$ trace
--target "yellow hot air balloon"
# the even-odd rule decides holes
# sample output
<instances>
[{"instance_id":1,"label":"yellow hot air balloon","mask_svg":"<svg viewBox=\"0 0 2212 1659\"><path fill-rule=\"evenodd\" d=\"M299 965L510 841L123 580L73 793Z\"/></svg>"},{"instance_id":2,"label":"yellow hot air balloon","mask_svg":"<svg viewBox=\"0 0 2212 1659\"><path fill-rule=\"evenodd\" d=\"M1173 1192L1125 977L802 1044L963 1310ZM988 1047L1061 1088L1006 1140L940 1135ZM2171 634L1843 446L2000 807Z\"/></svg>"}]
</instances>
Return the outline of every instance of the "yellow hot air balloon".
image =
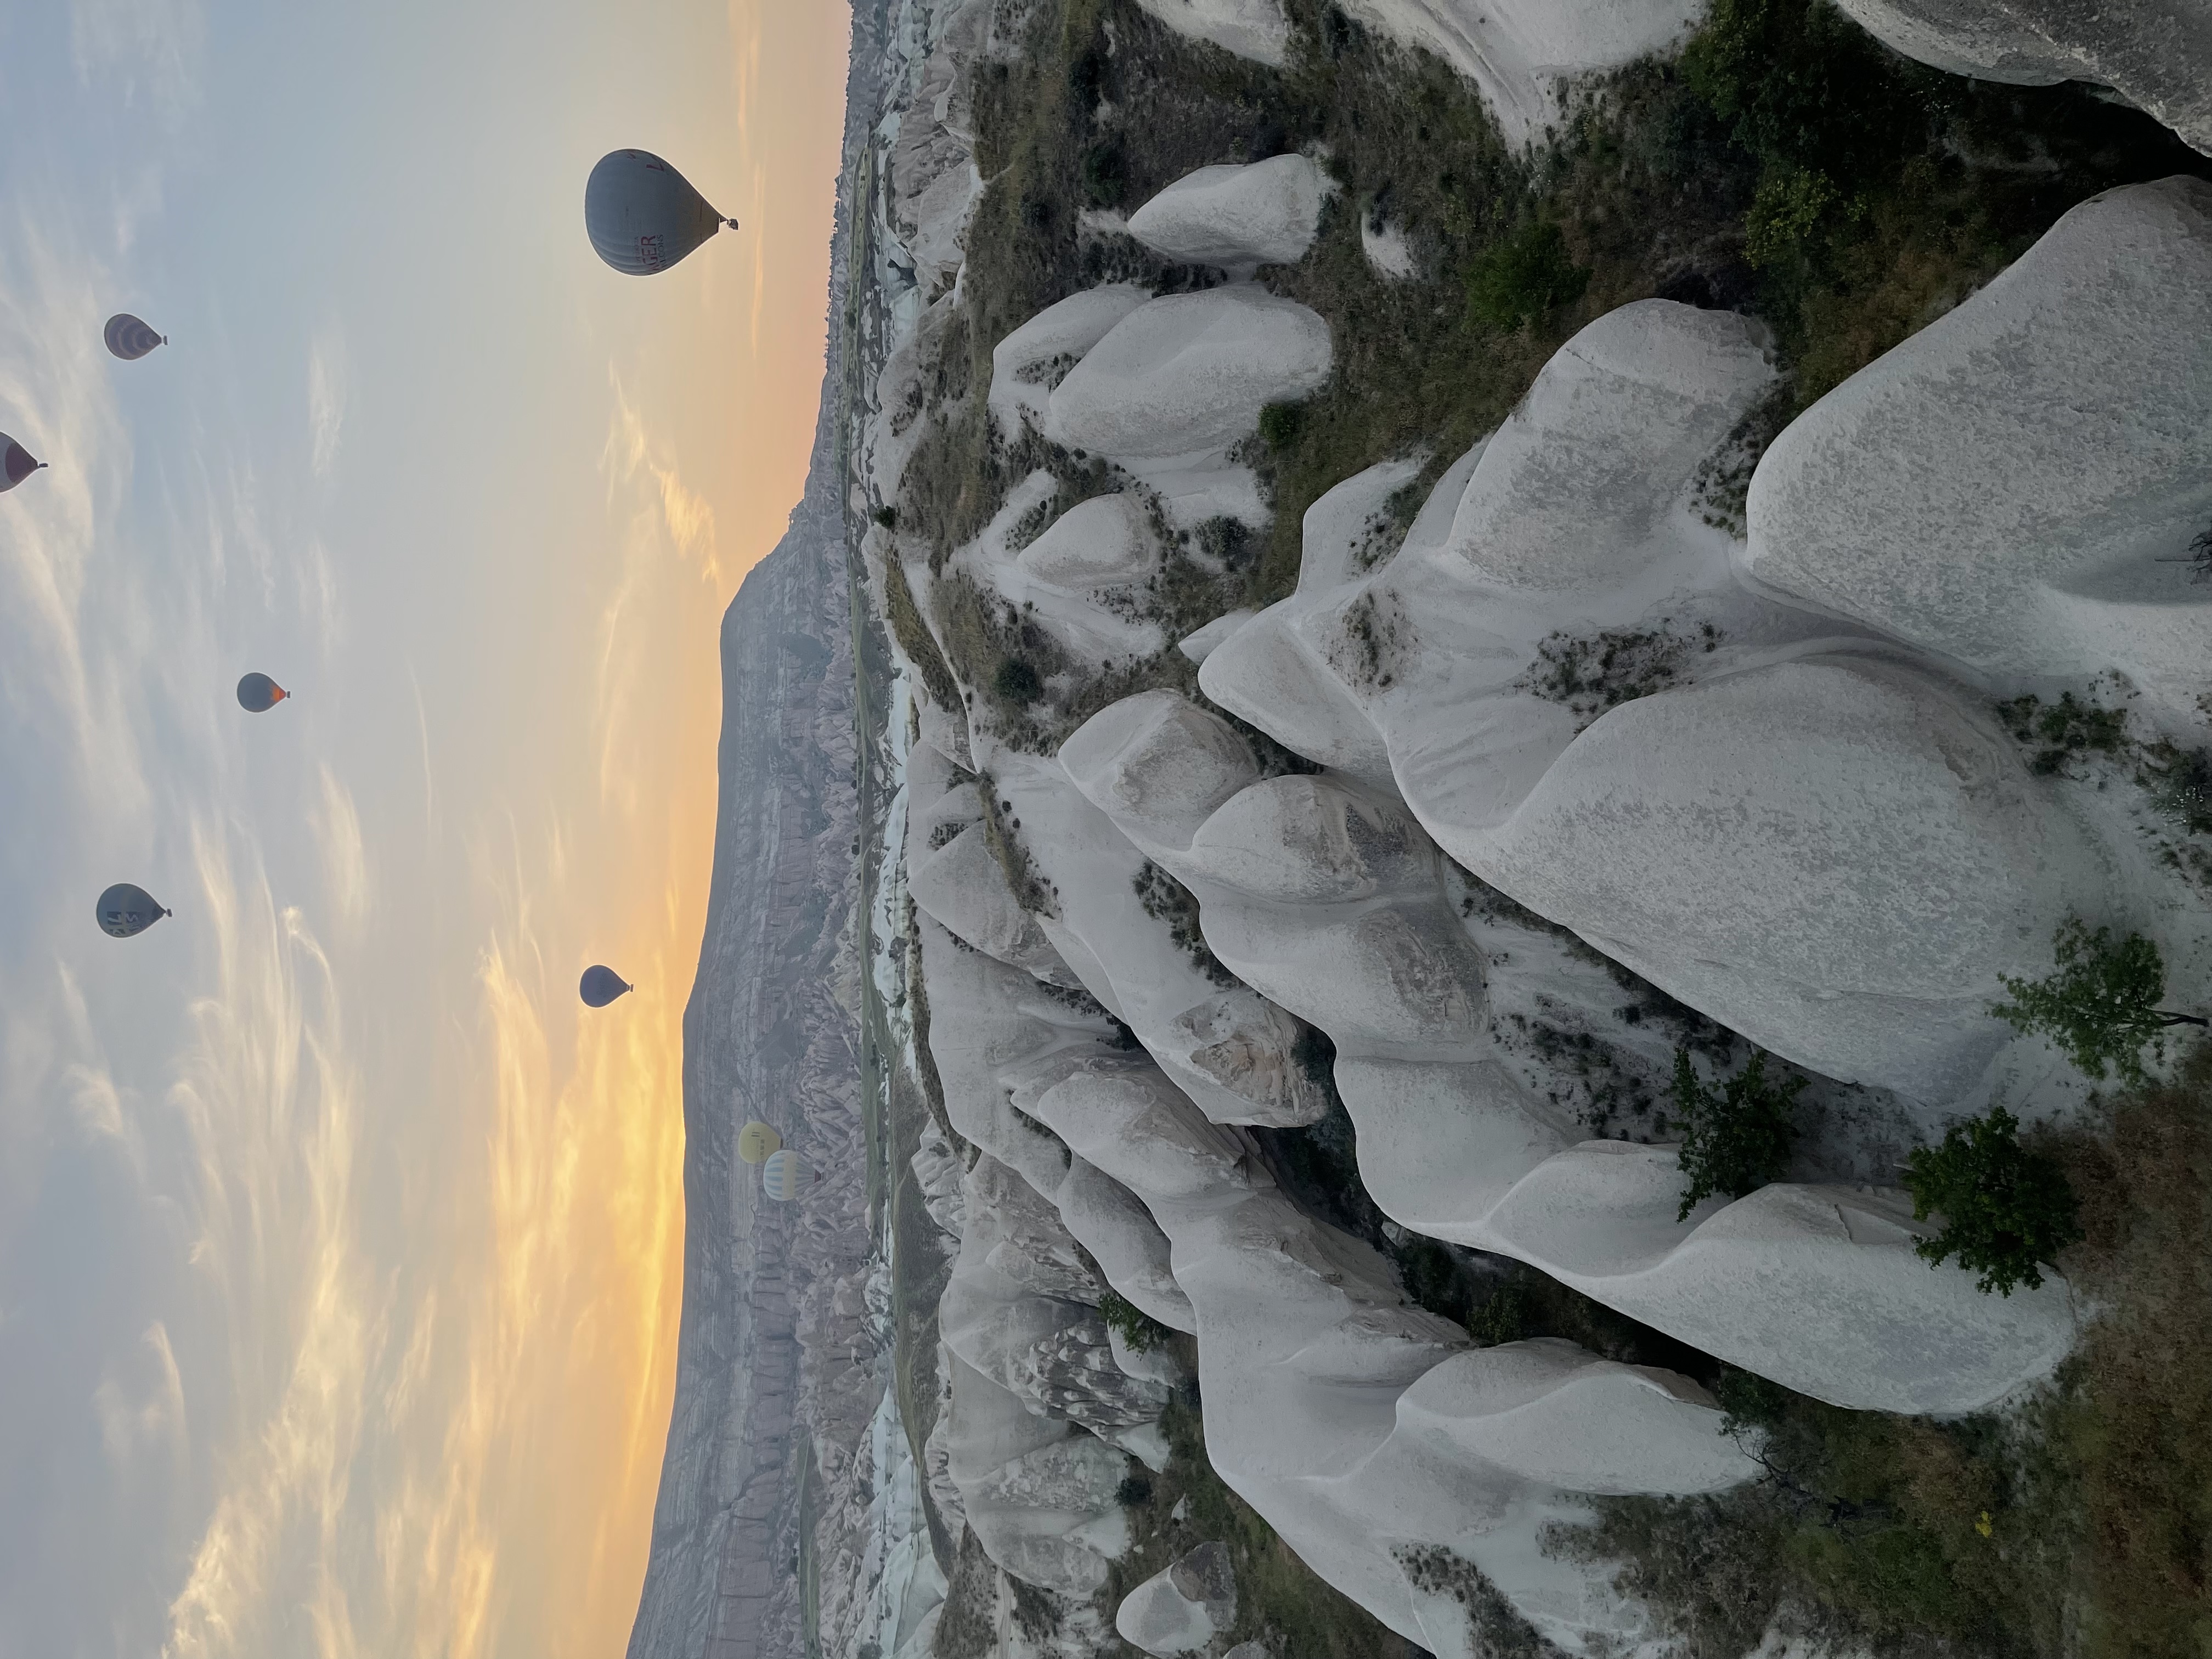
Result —
<instances>
[{"instance_id":1,"label":"yellow hot air balloon","mask_svg":"<svg viewBox=\"0 0 2212 1659\"><path fill-rule=\"evenodd\" d=\"M740 1159L747 1164L758 1165L783 1146L781 1138L777 1131L764 1122L755 1120L744 1124L738 1136L738 1151Z\"/></svg>"}]
</instances>

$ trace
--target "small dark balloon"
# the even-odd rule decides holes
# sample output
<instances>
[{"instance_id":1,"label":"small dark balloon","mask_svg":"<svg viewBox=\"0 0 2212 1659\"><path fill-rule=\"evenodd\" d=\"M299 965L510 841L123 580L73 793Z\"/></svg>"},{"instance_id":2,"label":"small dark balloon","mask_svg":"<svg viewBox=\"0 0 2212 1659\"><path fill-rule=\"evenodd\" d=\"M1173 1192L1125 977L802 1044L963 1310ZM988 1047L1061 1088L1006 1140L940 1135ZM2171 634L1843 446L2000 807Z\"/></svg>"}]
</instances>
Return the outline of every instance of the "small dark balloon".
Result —
<instances>
[{"instance_id":1,"label":"small dark balloon","mask_svg":"<svg viewBox=\"0 0 2212 1659\"><path fill-rule=\"evenodd\" d=\"M137 361L167 342L143 320L130 313L118 313L108 319L105 326L103 337L106 347L114 356L124 361Z\"/></svg>"},{"instance_id":2,"label":"small dark balloon","mask_svg":"<svg viewBox=\"0 0 2212 1659\"><path fill-rule=\"evenodd\" d=\"M594 1008L605 1007L633 988L610 969L602 965L593 965L585 971L580 981L580 994L586 1006Z\"/></svg>"},{"instance_id":3,"label":"small dark balloon","mask_svg":"<svg viewBox=\"0 0 2212 1659\"><path fill-rule=\"evenodd\" d=\"M267 675L255 672L246 674L238 683L236 695L241 707L251 713L265 712L290 695Z\"/></svg>"},{"instance_id":4,"label":"small dark balloon","mask_svg":"<svg viewBox=\"0 0 2212 1659\"><path fill-rule=\"evenodd\" d=\"M170 913L140 886L123 882L105 889L96 902L96 918L102 930L111 937L125 939L136 936Z\"/></svg>"},{"instance_id":5,"label":"small dark balloon","mask_svg":"<svg viewBox=\"0 0 2212 1659\"><path fill-rule=\"evenodd\" d=\"M36 460L19 442L4 434L0 434L0 493L12 489L46 464Z\"/></svg>"}]
</instances>

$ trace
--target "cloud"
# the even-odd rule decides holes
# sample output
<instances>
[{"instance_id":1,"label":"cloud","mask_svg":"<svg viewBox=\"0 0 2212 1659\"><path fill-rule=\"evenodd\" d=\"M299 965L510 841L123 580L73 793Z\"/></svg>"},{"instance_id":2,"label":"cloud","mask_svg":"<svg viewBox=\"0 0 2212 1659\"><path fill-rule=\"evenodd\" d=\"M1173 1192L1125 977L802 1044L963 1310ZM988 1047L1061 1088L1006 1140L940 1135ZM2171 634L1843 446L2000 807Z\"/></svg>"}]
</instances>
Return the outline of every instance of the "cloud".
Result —
<instances>
[{"instance_id":1,"label":"cloud","mask_svg":"<svg viewBox=\"0 0 2212 1659\"><path fill-rule=\"evenodd\" d=\"M308 415L313 472L320 478L329 477L335 467L342 435L347 398L347 360L343 336L333 328L319 332L311 344L308 365Z\"/></svg>"},{"instance_id":2,"label":"cloud","mask_svg":"<svg viewBox=\"0 0 2212 1659\"><path fill-rule=\"evenodd\" d=\"M143 1333L135 1365L112 1365L95 1392L94 1406L100 1424L102 1442L112 1466L127 1474L146 1449L159 1449L171 1465L183 1459L187 1449L188 1434L182 1377L165 1324L157 1319Z\"/></svg>"},{"instance_id":3,"label":"cloud","mask_svg":"<svg viewBox=\"0 0 2212 1659\"><path fill-rule=\"evenodd\" d=\"M351 794L325 763L319 766L320 799L308 817L322 860L325 889L337 916L348 929L358 929L367 918L370 900L370 880L361 824Z\"/></svg>"},{"instance_id":4,"label":"cloud","mask_svg":"<svg viewBox=\"0 0 2212 1659\"><path fill-rule=\"evenodd\" d=\"M146 104L164 125L174 127L199 104L206 30L204 15L193 0L71 0L71 45L80 79L85 85L115 84L126 107Z\"/></svg>"},{"instance_id":5,"label":"cloud","mask_svg":"<svg viewBox=\"0 0 2212 1659\"><path fill-rule=\"evenodd\" d=\"M700 574L709 585L720 586L720 575L715 550L715 519L710 504L682 481L672 461L661 459L660 447L650 437L641 413L629 401L617 370L610 365L609 378L616 404L602 458L602 470L608 474L611 501L616 484L635 482L641 472L650 478L658 499L663 528L678 551L700 560Z\"/></svg>"},{"instance_id":6,"label":"cloud","mask_svg":"<svg viewBox=\"0 0 2212 1659\"><path fill-rule=\"evenodd\" d=\"M194 1260L225 1310L238 1394L225 1415L245 1429L226 1449L213 1503L169 1613L164 1659L198 1659L267 1651L287 1609L305 1605L325 1632L350 1631L329 1583L329 1554L340 1537L362 1431L363 1394L386 1346L392 1289L372 1271L359 1234L356 1172L361 1133L358 1077L349 1058L329 959L296 910L278 908L258 866L240 873L228 842L204 823L192 833L199 913L214 944L217 983L191 1010L197 1037L183 1058L170 1103L190 1128L197 1167Z\"/></svg>"}]
</instances>

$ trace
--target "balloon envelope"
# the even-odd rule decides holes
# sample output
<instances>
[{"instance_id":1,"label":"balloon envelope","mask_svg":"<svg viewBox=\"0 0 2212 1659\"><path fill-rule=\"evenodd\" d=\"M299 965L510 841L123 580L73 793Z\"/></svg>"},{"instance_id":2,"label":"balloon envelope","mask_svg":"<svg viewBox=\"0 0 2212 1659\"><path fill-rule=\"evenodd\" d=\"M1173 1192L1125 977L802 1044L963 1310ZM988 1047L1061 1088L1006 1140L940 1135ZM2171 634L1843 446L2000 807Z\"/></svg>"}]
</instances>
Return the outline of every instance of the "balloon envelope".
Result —
<instances>
[{"instance_id":1,"label":"balloon envelope","mask_svg":"<svg viewBox=\"0 0 2212 1659\"><path fill-rule=\"evenodd\" d=\"M166 343L166 339L140 319L130 313L118 313L108 319L105 326L103 338L107 348L115 357L125 361L137 361Z\"/></svg>"},{"instance_id":2,"label":"balloon envelope","mask_svg":"<svg viewBox=\"0 0 2212 1659\"><path fill-rule=\"evenodd\" d=\"M595 1008L605 1007L633 988L610 969L602 965L594 965L586 969L580 981L580 995L586 1006Z\"/></svg>"},{"instance_id":3,"label":"balloon envelope","mask_svg":"<svg viewBox=\"0 0 2212 1659\"><path fill-rule=\"evenodd\" d=\"M749 1164L760 1164L781 1147L781 1137L776 1130L764 1122L754 1120L743 1126L738 1138L738 1152L741 1161Z\"/></svg>"},{"instance_id":4,"label":"balloon envelope","mask_svg":"<svg viewBox=\"0 0 2212 1659\"><path fill-rule=\"evenodd\" d=\"M586 228L594 249L606 264L624 274L652 275L670 268L724 227L723 219L671 164L649 152L621 149L607 155L596 165L587 180L585 204Z\"/></svg>"},{"instance_id":5,"label":"balloon envelope","mask_svg":"<svg viewBox=\"0 0 2212 1659\"><path fill-rule=\"evenodd\" d=\"M136 936L170 913L140 886L125 882L109 886L100 895L96 904L96 917L102 930L111 937L125 939Z\"/></svg>"},{"instance_id":6,"label":"balloon envelope","mask_svg":"<svg viewBox=\"0 0 2212 1659\"><path fill-rule=\"evenodd\" d=\"M789 1201L795 1196L803 1167L798 1154L789 1150L778 1150L766 1158L763 1170L763 1190L768 1197L776 1201Z\"/></svg>"},{"instance_id":7,"label":"balloon envelope","mask_svg":"<svg viewBox=\"0 0 2212 1659\"><path fill-rule=\"evenodd\" d=\"M4 434L0 434L0 492L12 489L43 465L30 455L19 442Z\"/></svg>"},{"instance_id":8,"label":"balloon envelope","mask_svg":"<svg viewBox=\"0 0 2212 1659\"><path fill-rule=\"evenodd\" d=\"M265 712L289 696L289 693L267 675L256 672L247 673L238 682L236 695L241 707L252 713Z\"/></svg>"}]
</instances>

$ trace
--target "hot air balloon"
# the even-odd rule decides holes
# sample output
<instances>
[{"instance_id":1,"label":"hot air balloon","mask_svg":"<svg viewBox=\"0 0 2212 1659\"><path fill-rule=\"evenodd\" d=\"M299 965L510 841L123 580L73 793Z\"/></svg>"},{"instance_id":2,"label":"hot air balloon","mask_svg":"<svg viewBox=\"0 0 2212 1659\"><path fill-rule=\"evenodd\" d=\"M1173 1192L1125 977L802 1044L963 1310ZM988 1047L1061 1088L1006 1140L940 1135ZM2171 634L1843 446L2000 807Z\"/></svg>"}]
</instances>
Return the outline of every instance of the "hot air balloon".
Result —
<instances>
[{"instance_id":1,"label":"hot air balloon","mask_svg":"<svg viewBox=\"0 0 2212 1659\"><path fill-rule=\"evenodd\" d=\"M763 1168L763 1188L767 1197L776 1201L789 1201L796 1195L803 1165L798 1154L787 1149L780 1149L766 1158Z\"/></svg>"},{"instance_id":2,"label":"hot air balloon","mask_svg":"<svg viewBox=\"0 0 2212 1659\"><path fill-rule=\"evenodd\" d=\"M10 489L46 465L32 457L19 442L4 434L0 434L0 493Z\"/></svg>"},{"instance_id":3,"label":"hot air balloon","mask_svg":"<svg viewBox=\"0 0 2212 1659\"><path fill-rule=\"evenodd\" d=\"M96 917L102 930L112 938L125 939L136 936L170 913L140 886L123 882L105 889L96 902Z\"/></svg>"},{"instance_id":4,"label":"hot air balloon","mask_svg":"<svg viewBox=\"0 0 2212 1659\"><path fill-rule=\"evenodd\" d=\"M781 1134L767 1123L755 1120L744 1125L738 1136L738 1152L742 1162L750 1164L759 1164L781 1149L782 1143Z\"/></svg>"},{"instance_id":5,"label":"hot air balloon","mask_svg":"<svg viewBox=\"0 0 2212 1659\"><path fill-rule=\"evenodd\" d=\"M634 988L605 966L593 965L584 971L580 982L580 994L586 1006L594 1008L605 1007Z\"/></svg>"},{"instance_id":6,"label":"hot air balloon","mask_svg":"<svg viewBox=\"0 0 2212 1659\"><path fill-rule=\"evenodd\" d=\"M105 326L103 337L106 347L114 356L125 362L139 360L167 341L143 320L130 313L118 313L108 319Z\"/></svg>"},{"instance_id":7,"label":"hot air balloon","mask_svg":"<svg viewBox=\"0 0 2212 1659\"><path fill-rule=\"evenodd\" d=\"M626 149L609 152L594 167L587 180L585 205L586 225L592 246L605 262L623 274L650 276L671 268L726 225L736 229L737 220L725 220L672 165L647 151Z\"/></svg>"},{"instance_id":8,"label":"hot air balloon","mask_svg":"<svg viewBox=\"0 0 2212 1659\"><path fill-rule=\"evenodd\" d=\"M290 695L267 675L255 672L244 675L238 683L236 690L237 698L241 707L250 713L266 712Z\"/></svg>"}]
</instances>

